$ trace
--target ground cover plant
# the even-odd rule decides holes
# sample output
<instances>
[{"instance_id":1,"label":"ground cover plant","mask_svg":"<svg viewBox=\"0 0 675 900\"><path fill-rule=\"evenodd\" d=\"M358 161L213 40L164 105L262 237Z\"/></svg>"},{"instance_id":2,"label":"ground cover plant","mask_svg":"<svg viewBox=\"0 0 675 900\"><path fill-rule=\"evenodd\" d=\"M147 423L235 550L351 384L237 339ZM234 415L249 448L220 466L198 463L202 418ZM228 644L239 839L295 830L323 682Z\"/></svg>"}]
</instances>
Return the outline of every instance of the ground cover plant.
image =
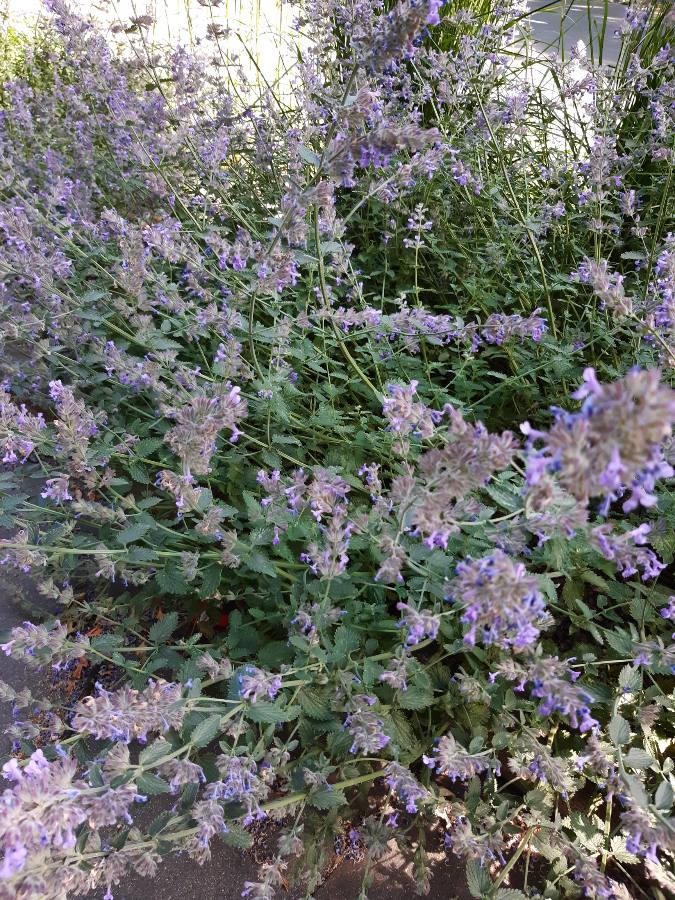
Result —
<instances>
[{"instance_id":1,"label":"ground cover plant","mask_svg":"<svg viewBox=\"0 0 675 900\"><path fill-rule=\"evenodd\" d=\"M675 645L673 450L675 333L674 118L674 24L669 2L627 8L617 66L603 66L603 21L590 54L534 53L523 7L489 2L310 0L299 7L291 93L274 83L257 90L222 49L215 16L200 53L150 47L144 15L124 24L124 52L58 0L37 42L12 40L0 97L0 339L1 566L29 574L58 612L5 635L4 653L79 684L81 693L63 706L2 686L15 711L15 756L3 767L0 897L111 896L130 871L151 876L169 852L207 860L221 842L244 848L258 819L278 821L278 848L243 895L266 900L292 882L309 896L319 885L337 842L355 844L366 857L365 898L374 862L392 840L413 852L418 887L428 882L427 840L466 860L467 887L475 897L666 897L674 891L673 740ZM158 816L140 826L135 814L162 795Z\"/></svg>"}]
</instances>

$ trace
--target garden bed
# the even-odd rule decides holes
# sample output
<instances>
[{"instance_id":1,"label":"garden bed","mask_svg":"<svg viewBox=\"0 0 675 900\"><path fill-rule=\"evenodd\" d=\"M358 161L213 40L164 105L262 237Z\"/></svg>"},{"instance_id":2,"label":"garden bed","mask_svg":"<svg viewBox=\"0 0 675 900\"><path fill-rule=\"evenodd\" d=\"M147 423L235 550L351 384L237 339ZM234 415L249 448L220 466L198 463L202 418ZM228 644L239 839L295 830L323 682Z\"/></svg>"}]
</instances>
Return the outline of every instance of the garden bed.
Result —
<instances>
[{"instance_id":1,"label":"garden bed","mask_svg":"<svg viewBox=\"0 0 675 900\"><path fill-rule=\"evenodd\" d=\"M244 896L265 900L286 891L315 896L338 858L359 856L365 898L383 857L401 852L421 892L431 887L432 862L461 860L468 893L477 898L662 897L673 891L674 527L672 423L675 419L674 27L671 3L658 2L626 10L614 66L603 65L608 6L584 49L545 57L531 48L527 10L516 4L414 0L382 4L309 0L298 7L290 94L265 81L259 92L221 46L216 22L199 51L150 46L147 16L124 23L122 48L56 0L48 24L35 40L5 37L7 75L0 93L0 335L1 565L28 574L55 614L10 628L4 654L60 677L68 690L52 700L22 698L4 799L0 898L123 893L131 874L148 877L186 857L204 865L225 846L252 851L260 870L243 885Z\"/></svg>"}]
</instances>

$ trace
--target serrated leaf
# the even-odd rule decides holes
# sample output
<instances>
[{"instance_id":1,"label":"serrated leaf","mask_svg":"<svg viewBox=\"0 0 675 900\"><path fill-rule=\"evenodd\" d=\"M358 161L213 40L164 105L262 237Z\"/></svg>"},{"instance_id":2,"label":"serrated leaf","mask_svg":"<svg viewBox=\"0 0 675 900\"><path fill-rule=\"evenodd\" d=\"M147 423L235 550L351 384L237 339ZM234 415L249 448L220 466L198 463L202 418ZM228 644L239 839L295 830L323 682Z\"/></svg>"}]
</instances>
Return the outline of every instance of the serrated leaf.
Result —
<instances>
[{"instance_id":1,"label":"serrated leaf","mask_svg":"<svg viewBox=\"0 0 675 900\"><path fill-rule=\"evenodd\" d=\"M634 768L640 769L647 768L652 765L655 761L653 756L640 748L632 747L623 758L625 765Z\"/></svg>"},{"instance_id":2,"label":"serrated leaf","mask_svg":"<svg viewBox=\"0 0 675 900\"><path fill-rule=\"evenodd\" d=\"M342 625L337 628L334 638L334 645L332 655L333 661L338 664L345 663L348 659L350 654L358 648L360 644L360 638L357 632L345 625Z\"/></svg>"},{"instance_id":3,"label":"serrated leaf","mask_svg":"<svg viewBox=\"0 0 675 900\"><path fill-rule=\"evenodd\" d=\"M123 644L119 637L113 634L103 634L91 639L91 647L103 654L110 656L117 648Z\"/></svg>"},{"instance_id":4,"label":"serrated leaf","mask_svg":"<svg viewBox=\"0 0 675 900\"><path fill-rule=\"evenodd\" d=\"M400 761L406 763L420 756L423 750L412 728L409 719L411 718L405 712L394 709L389 712L388 716L383 716L389 727L394 744L400 749Z\"/></svg>"},{"instance_id":5,"label":"serrated leaf","mask_svg":"<svg viewBox=\"0 0 675 900\"><path fill-rule=\"evenodd\" d=\"M149 336L148 341L149 345L155 350L181 350L183 345L158 333L154 333Z\"/></svg>"},{"instance_id":6,"label":"serrated leaf","mask_svg":"<svg viewBox=\"0 0 675 900\"><path fill-rule=\"evenodd\" d=\"M433 693L429 690L412 685L405 691L400 691L397 696L397 705L403 709L412 710L418 710L423 709L433 704L434 700Z\"/></svg>"},{"instance_id":7,"label":"serrated leaf","mask_svg":"<svg viewBox=\"0 0 675 900\"><path fill-rule=\"evenodd\" d=\"M199 784L195 782L192 782L185 785L181 793L180 802L180 806L181 810L186 811L190 809L194 804L197 798L199 791Z\"/></svg>"},{"instance_id":8,"label":"serrated leaf","mask_svg":"<svg viewBox=\"0 0 675 900\"><path fill-rule=\"evenodd\" d=\"M141 795L153 796L170 792L170 786L166 781L153 773L145 772L136 780L136 784Z\"/></svg>"},{"instance_id":9,"label":"serrated leaf","mask_svg":"<svg viewBox=\"0 0 675 900\"><path fill-rule=\"evenodd\" d=\"M610 721L608 729L610 737L615 745L621 746L627 743L630 739L630 727L628 722L620 715L615 715Z\"/></svg>"},{"instance_id":10,"label":"serrated leaf","mask_svg":"<svg viewBox=\"0 0 675 900\"><path fill-rule=\"evenodd\" d=\"M134 481L140 484L150 484L151 480L150 474L145 466L138 462L132 461L126 462L126 468L129 474Z\"/></svg>"},{"instance_id":11,"label":"serrated leaf","mask_svg":"<svg viewBox=\"0 0 675 900\"><path fill-rule=\"evenodd\" d=\"M148 828L148 833L150 836L154 836L161 832L168 823L175 815L172 810L163 810L153 821Z\"/></svg>"},{"instance_id":12,"label":"serrated leaf","mask_svg":"<svg viewBox=\"0 0 675 900\"><path fill-rule=\"evenodd\" d=\"M299 145L297 148L297 152L300 157L301 158L310 165L316 168L320 164L321 158L318 154L305 145Z\"/></svg>"},{"instance_id":13,"label":"serrated leaf","mask_svg":"<svg viewBox=\"0 0 675 900\"><path fill-rule=\"evenodd\" d=\"M157 571L155 578L163 594L179 596L184 596L190 593L191 589L178 568L174 563L167 563L165 567Z\"/></svg>"},{"instance_id":14,"label":"serrated leaf","mask_svg":"<svg viewBox=\"0 0 675 900\"><path fill-rule=\"evenodd\" d=\"M633 864L638 862L638 857L626 850L626 838L620 835L616 835L610 839L610 846L612 857L619 862Z\"/></svg>"},{"instance_id":15,"label":"serrated leaf","mask_svg":"<svg viewBox=\"0 0 675 900\"><path fill-rule=\"evenodd\" d=\"M307 687L300 691L299 696L299 700L302 711L308 716L313 719L320 720L325 720L331 718L332 714L330 695L315 688Z\"/></svg>"},{"instance_id":16,"label":"serrated leaf","mask_svg":"<svg viewBox=\"0 0 675 900\"><path fill-rule=\"evenodd\" d=\"M672 563L675 556L675 530L672 529L663 534L652 532L649 537L649 541L663 561L668 564Z\"/></svg>"},{"instance_id":17,"label":"serrated leaf","mask_svg":"<svg viewBox=\"0 0 675 900\"><path fill-rule=\"evenodd\" d=\"M202 597L207 598L213 595L217 590L220 584L223 572L222 567L216 563L207 566L202 570L201 574L200 593Z\"/></svg>"},{"instance_id":18,"label":"serrated leaf","mask_svg":"<svg viewBox=\"0 0 675 900\"><path fill-rule=\"evenodd\" d=\"M270 641L261 647L258 656L258 660L264 669L277 669L284 664L290 662L293 657L293 653L292 648L287 641Z\"/></svg>"},{"instance_id":19,"label":"serrated leaf","mask_svg":"<svg viewBox=\"0 0 675 900\"><path fill-rule=\"evenodd\" d=\"M284 708L280 702L275 703L270 701L259 700L247 709L247 715L249 719L260 724L274 724L291 720L297 718L300 712L300 707L297 706Z\"/></svg>"},{"instance_id":20,"label":"serrated leaf","mask_svg":"<svg viewBox=\"0 0 675 900\"><path fill-rule=\"evenodd\" d=\"M177 627L178 623L178 615L176 611L171 611L153 624L149 630L148 634L149 640L156 644L164 643L173 633Z\"/></svg>"},{"instance_id":21,"label":"serrated leaf","mask_svg":"<svg viewBox=\"0 0 675 900\"><path fill-rule=\"evenodd\" d=\"M613 629L605 632L605 637L608 644L619 653L624 656L633 656L633 641L629 632L623 629Z\"/></svg>"},{"instance_id":22,"label":"serrated leaf","mask_svg":"<svg viewBox=\"0 0 675 900\"><path fill-rule=\"evenodd\" d=\"M495 900L528 900L527 895L518 889L508 888L499 888L495 896Z\"/></svg>"},{"instance_id":23,"label":"serrated leaf","mask_svg":"<svg viewBox=\"0 0 675 900\"><path fill-rule=\"evenodd\" d=\"M89 782L92 787L101 787L104 785L104 781L100 767L97 765L92 765L89 770Z\"/></svg>"},{"instance_id":24,"label":"serrated leaf","mask_svg":"<svg viewBox=\"0 0 675 900\"><path fill-rule=\"evenodd\" d=\"M151 497L147 497L136 501L136 505L139 509L146 510L151 508L157 505L162 502L162 497L153 496Z\"/></svg>"},{"instance_id":25,"label":"serrated leaf","mask_svg":"<svg viewBox=\"0 0 675 900\"><path fill-rule=\"evenodd\" d=\"M634 693L640 690L642 686L642 674L640 670L630 665L626 665L620 670L618 682L621 688L627 693Z\"/></svg>"},{"instance_id":26,"label":"serrated leaf","mask_svg":"<svg viewBox=\"0 0 675 900\"><path fill-rule=\"evenodd\" d=\"M271 560L263 553L259 551L253 551L247 555L244 561L245 565L254 572L270 576L271 577L276 577L276 570Z\"/></svg>"},{"instance_id":27,"label":"serrated leaf","mask_svg":"<svg viewBox=\"0 0 675 900\"><path fill-rule=\"evenodd\" d=\"M488 484L483 488L491 498L503 509L512 512L521 507L521 500L518 494L503 486L498 486L495 484Z\"/></svg>"},{"instance_id":28,"label":"serrated leaf","mask_svg":"<svg viewBox=\"0 0 675 900\"><path fill-rule=\"evenodd\" d=\"M221 839L226 845L239 850L245 850L250 848L253 842L252 836L243 828L234 824L228 824L226 831L220 834Z\"/></svg>"},{"instance_id":29,"label":"serrated leaf","mask_svg":"<svg viewBox=\"0 0 675 900\"><path fill-rule=\"evenodd\" d=\"M674 797L672 787L670 782L664 780L659 785L656 791L654 803L657 808L662 811L669 812L672 806Z\"/></svg>"},{"instance_id":30,"label":"serrated leaf","mask_svg":"<svg viewBox=\"0 0 675 900\"><path fill-rule=\"evenodd\" d=\"M466 865L466 873L467 885L472 897L482 900L488 895L492 887L492 882L488 872L477 860L469 859Z\"/></svg>"},{"instance_id":31,"label":"serrated leaf","mask_svg":"<svg viewBox=\"0 0 675 900\"><path fill-rule=\"evenodd\" d=\"M126 561L130 562L145 561L155 561L157 557L156 551L150 548L141 546L134 546L127 549Z\"/></svg>"},{"instance_id":32,"label":"serrated leaf","mask_svg":"<svg viewBox=\"0 0 675 900\"><path fill-rule=\"evenodd\" d=\"M324 810L336 809L343 805L347 802L344 792L340 789L336 789L329 786L326 786L310 794L308 798L308 803L316 808Z\"/></svg>"},{"instance_id":33,"label":"serrated leaf","mask_svg":"<svg viewBox=\"0 0 675 900\"><path fill-rule=\"evenodd\" d=\"M133 446L133 451L136 456L146 457L164 444L163 438L143 438Z\"/></svg>"},{"instance_id":34,"label":"serrated leaf","mask_svg":"<svg viewBox=\"0 0 675 900\"><path fill-rule=\"evenodd\" d=\"M244 490L242 493L242 497L244 501L249 520L252 522L260 521L263 517L261 507L259 502L250 491Z\"/></svg>"},{"instance_id":35,"label":"serrated leaf","mask_svg":"<svg viewBox=\"0 0 675 900\"><path fill-rule=\"evenodd\" d=\"M642 783L635 777L627 773L623 777L629 789L629 793L634 802L643 809L648 809L649 799Z\"/></svg>"},{"instance_id":36,"label":"serrated leaf","mask_svg":"<svg viewBox=\"0 0 675 900\"><path fill-rule=\"evenodd\" d=\"M121 531L116 534L116 540L118 544L125 545L137 541L147 533L152 526L147 522L138 522Z\"/></svg>"},{"instance_id":37,"label":"serrated leaf","mask_svg":"<svg viewBox=\"0 0 675 900\"><path fill-rule=\"evenodd\" d=\"M172 748L170 742L160 739L155 741L140 752L139 759L139 763L143 768L150 767L165 756L171 752Z\"/></svg>"},{"instance_id":38,"label":"serrated leaf","mask_svg":"<svg viewBox=\"0 0 675 900\"><path fill-rule=\"evenodd\" d=\"M220 726L221 716L216 714L210 716L199 723L192 732L189 739L190 743L195 747L201 748L205 747L214 740L220 730Z\"/></svg>"},{"instance_id":39,"label":"serrated leaf","mask_svg":"<svg viewBox=\"0 0 675 900\"><path fill-rule=\"evenodd\" d=\"M653 621L656 617L655 612L650 602L644 597L636 596L629 602L629 608L631 616L637 624L641 627L645 624Z\"/></svg>"}]
</instances>

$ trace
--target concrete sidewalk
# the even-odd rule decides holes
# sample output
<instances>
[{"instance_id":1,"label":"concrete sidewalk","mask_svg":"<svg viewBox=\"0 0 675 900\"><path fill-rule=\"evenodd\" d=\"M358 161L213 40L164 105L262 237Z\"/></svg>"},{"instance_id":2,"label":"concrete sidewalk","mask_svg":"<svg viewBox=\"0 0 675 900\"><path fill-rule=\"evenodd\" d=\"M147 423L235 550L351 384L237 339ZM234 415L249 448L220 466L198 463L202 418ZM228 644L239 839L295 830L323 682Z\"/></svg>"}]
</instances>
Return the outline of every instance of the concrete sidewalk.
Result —
<instances>
[{"instance_id":1,"label":"concrete sidewalk","mask_svg":"<svg viewBox=\"0 0 675 900\"><path fill-rule=\"evenodd\" d=\"M602 29L605 12L605 3L599 0L575 0L571 4L563 0L554 7L540 10L548 0L529 0L529 9L534 12L527 20L533 28L536 49L543 53L557 49L561 33L566 58L569 58L570 51L580 42L584 44L590 57L590 48L592 42L596 64L600 61L598 51L600 34ZM608 2L602 58L603 64L614 65L617 61L620 43L616 33L625 19L626 5L616 2ZM567 11L561 20L561 12Z\"/></svg>"}]
</instances>

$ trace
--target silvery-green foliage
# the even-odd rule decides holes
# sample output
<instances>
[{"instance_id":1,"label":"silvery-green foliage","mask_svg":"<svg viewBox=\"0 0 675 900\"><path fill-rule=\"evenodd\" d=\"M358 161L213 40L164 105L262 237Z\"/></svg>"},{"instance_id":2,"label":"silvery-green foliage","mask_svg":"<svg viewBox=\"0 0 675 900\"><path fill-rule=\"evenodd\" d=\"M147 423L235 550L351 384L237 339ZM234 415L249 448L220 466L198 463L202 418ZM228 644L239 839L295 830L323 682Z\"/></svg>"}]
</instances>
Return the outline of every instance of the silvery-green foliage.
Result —
<instances>
[{"instance_id":1,"label":"silvery-green foliage","mask_svg":"<svg viewBox=\"0 0 675 900\"><path fill-rule=\"evenodd\" d=\"M527 79L530 56L514 57L527 19L518 3L308 0L297 7L308 48L294 54L292 105L270 87L261 97L219 50L217 23L209 30L206 55L151 46L146 15L125 24L126 50L113 50L103 35L59 0L49 0L50 28L20 51L0 91L0 565L32 577L56 614L5 634L2 652L79 687L80 694L62 709L3 685L15 712L0 824L0 898L78 896L95 888L109 896L131 871L152 877L166 854L181 851L203 864L219 845L247 848L264 818L279 823L278 843L243 896L271 899L292 879L314 892L334 856L367 860L363 895L391 842L413 852L417 885L427 886L432 845L466 861L467 888L475 897L625 897L634 883L672 885L675 852L672 760L675 654L673 451L675 335L673 205L673 18L667 1L627 9L619 62L613 71L579 55L547 57L547 93ZM165 795L165 810L141 832L136 809Z\"/></svg>"}]
</instances>

